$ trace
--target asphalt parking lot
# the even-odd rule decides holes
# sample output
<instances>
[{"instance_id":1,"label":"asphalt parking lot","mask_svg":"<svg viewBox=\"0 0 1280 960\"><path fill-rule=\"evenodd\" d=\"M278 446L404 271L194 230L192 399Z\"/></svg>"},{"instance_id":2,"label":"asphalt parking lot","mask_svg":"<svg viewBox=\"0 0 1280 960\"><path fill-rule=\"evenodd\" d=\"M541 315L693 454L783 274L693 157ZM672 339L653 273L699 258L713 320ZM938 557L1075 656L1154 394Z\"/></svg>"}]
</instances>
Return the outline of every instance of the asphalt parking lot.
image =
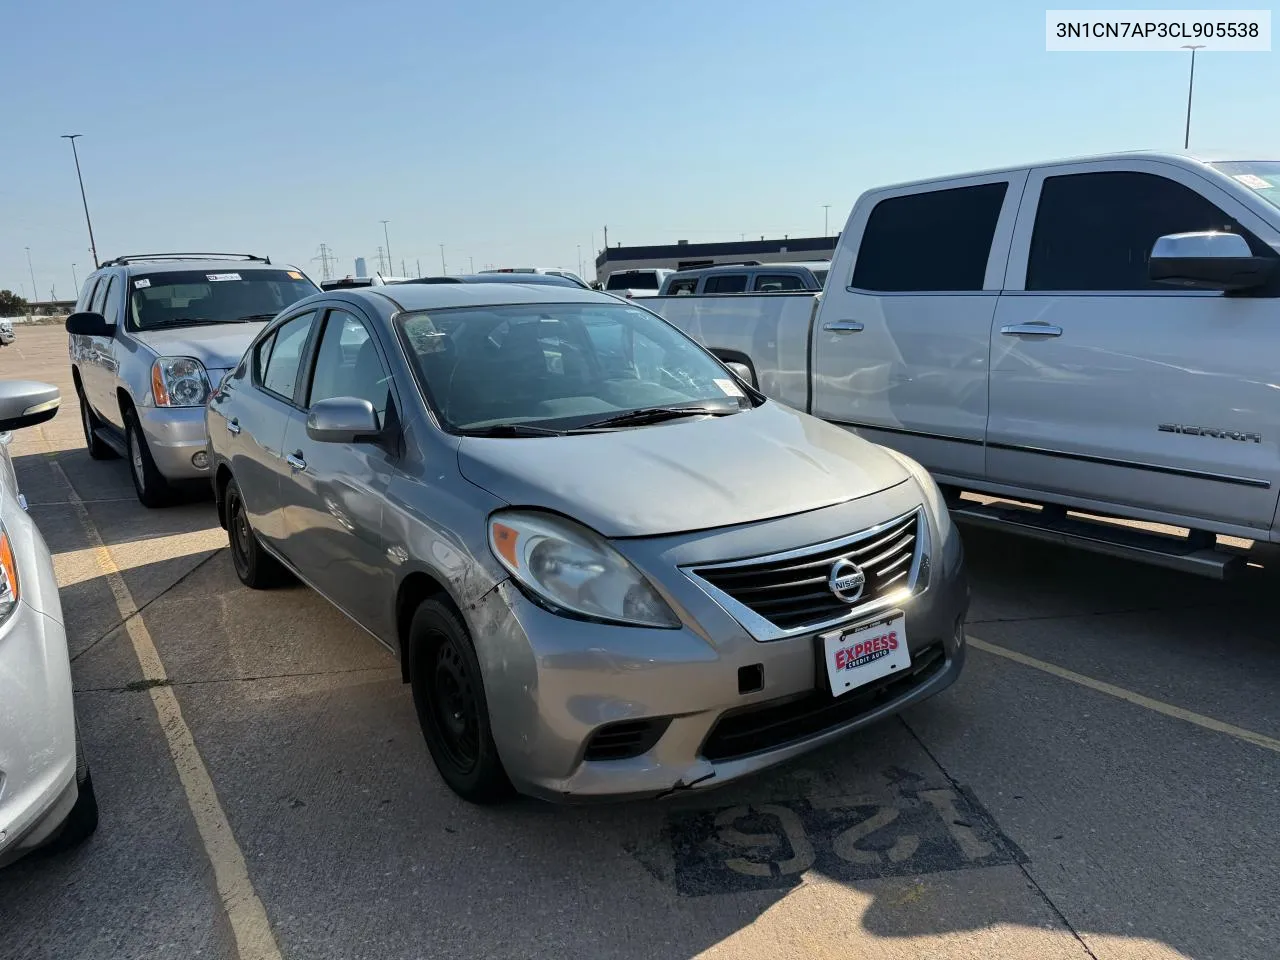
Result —
<instances>
[{"instance_id":1,"label":"asphalt parking lot","mask_svg":"<svg viewBox=\"0 0 1280 960\"><path fill-rule=\"evenodd\" d=\"M306 587L251 592L236 581L210 499L149 511L137 503L123 462L91 462L83 444L61 327L19 328L17 343L0 351L0 376L46 379L62 386L65 407L54 421L15 436L12 449L19 478L55 558L72 647L80 723L102 810L99 831L83 848L63 856L30 858L0 872L0 958L509 958L538 956L672 960L695 957L1275 958L1280 937L1280 652L1275 628L1279 579L1260 569L1226 585L977 531L965 533L973 591L967 671L948 692L834 747L741 784L661 802L561 808L530 800L483 810L456 800L434 772L393 657Z\"/></svg>"}]
</instances>

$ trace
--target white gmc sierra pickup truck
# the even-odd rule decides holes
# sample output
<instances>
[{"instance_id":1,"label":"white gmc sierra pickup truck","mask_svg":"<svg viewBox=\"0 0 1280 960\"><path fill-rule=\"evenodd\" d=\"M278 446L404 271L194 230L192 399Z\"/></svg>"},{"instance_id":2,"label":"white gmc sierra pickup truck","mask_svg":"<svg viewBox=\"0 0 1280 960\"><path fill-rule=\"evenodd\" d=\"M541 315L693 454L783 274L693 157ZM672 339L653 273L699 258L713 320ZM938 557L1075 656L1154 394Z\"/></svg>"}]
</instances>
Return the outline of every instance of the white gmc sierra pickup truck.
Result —
<instances>
[{"instance_id":1,"label":"white gmc sierra pickup truck","mask_svg":"<svg viewBox=\"0 0 1280 960\"><path fill-rule=\"evenodd\" d=\"M1280 160L1204 160L1184 154L1129 153L1034 165L874 189L862 195L849 216L823 293L661 297L638 300L695 337L770 396L918 459L948 491L954 517L1217 577L1237 571L1245 560L1217 535L1279 543L1280 437ZM1183 536L1081 517L1081 513L1171 525L1188 530ZM987 503L958 498L962 490L987 495Z\"/></svg>"}]
</instances>

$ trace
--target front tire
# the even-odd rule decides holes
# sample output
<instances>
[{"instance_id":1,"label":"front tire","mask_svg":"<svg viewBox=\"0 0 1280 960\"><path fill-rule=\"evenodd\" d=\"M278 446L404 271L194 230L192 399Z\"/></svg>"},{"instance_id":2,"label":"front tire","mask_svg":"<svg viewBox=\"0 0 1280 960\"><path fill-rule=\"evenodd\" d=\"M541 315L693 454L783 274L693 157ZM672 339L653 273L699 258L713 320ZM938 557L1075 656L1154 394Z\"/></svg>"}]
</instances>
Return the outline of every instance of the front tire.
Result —
<instances>
[{"instance_id":1,"label":"front tire","mask_svg":"<svg viewBox=\"0 0 1280 960\"><path fill-rule=\"evenodd\" d=\"M48 853L60 853L80 845L95 832L99 819L98 806L90 772L83 752L77 728L76 757L77 762L76 779L78 794L76 802L56 836L43 847Z\"/></svg>"},{"instance_id":2,"label":"front tire","mask_svg":"<svg viewBox=\"0 0 1280 960\"><path fill-rule=\"evenodd\" d=\"M480 667L469 633L455 611L438 600L425 600L415 612L409 629L410 675L414 701L423 735L438 771L452 791L470 803L485 805L503 802L514 794L493 740Z\"/></svg>"},{"instance_id":3,"label":"front tire","mask_svg":"<svg viewBox=\"0 0 1280 960\"><path fill-rule=\"evenodd\" d=\"M138 499L145 507L152 508L164 506L171 502L173 494L172 489L165 477L161 474L152 457L137 415L132 408L125 411L125 430L130 472Z\"/></svg>"},{"instance_id":4,"label":"front tire","mask_svg":"<svg viewBox=\"0 0 1280 960\"><path fill-rule=\"evenodd\" d=\"M249 522L243 496L236 481L232 479L228 483L225 493L225 507L230 551L235 571L242 583L253 589L267 589L278 585L287 579L287 572L280 562L263 548Z\"/></svg>"}]
</instances>

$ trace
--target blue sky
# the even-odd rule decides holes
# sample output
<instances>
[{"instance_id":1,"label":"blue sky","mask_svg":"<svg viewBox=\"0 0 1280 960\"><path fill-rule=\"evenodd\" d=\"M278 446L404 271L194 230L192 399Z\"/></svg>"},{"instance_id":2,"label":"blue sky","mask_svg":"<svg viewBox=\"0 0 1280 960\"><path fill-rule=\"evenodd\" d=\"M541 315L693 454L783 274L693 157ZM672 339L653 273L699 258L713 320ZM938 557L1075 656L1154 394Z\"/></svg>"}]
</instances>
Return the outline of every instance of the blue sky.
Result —
<instances>
[{"instance_id":1,"label":"blue sky","mask_svg":"<svg viewBox=\"0 0 1280 960\"><path fill-rule=\"evenodd\" d=\"M30 247L39 289L68 295L74 261L83 280L91 261L71 154L60 134L77 132L99 254L186 249L252 251L299 264L318 278L317 247L327 242L345 274L358 254L373 260L387 218L395 263L439 273L441 243L450 271L489 264L578 265L589 264L607 223L611 244L820 234L826 203L836 233L861 190L887 182L1079 153L1181 146L1188 61L1183 53L1046 53L1043 4L1003 2L694 2L386 3L345 0L196 4L134 0L119 4L43 0L6 5L0 115L0 288L31 287L24 248ZM1192 145L1280 156L1280 68L1273 53L1201 53L1198 58Z\"/></svg>"}]
</instances>

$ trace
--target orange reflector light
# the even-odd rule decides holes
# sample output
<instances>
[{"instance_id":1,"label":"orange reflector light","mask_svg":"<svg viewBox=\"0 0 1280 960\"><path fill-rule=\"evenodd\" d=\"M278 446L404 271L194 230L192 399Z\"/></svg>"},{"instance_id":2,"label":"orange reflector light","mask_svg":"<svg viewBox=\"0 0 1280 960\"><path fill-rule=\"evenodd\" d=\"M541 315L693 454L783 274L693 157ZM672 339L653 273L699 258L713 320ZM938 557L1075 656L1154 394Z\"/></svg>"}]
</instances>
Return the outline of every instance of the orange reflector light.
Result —
<instances>
[{"instance_id":1,"label":"orange reflector light","mask_svg":"<svg viewBox=\"0 0 1280 960\"><path fill-rule=\"evenodd\" d=\"M518 531L495 520L492 525L492 533L495 549L512 567L516 568L520 566L516 550L518 539Z\"/></svg>"},{"instance_id":2,"label":"orange reflector light","mask_svg":"<svg viewBox=\"0 0 1280 960\"><path fill-rule=\"evenodd\" d=\"M169 398L159 363L155 363L152 369L152 379L153 401L156 406L169 406Z\"/></svg>"},{"instance_id":3,"label":"orange reflector light","mask_svg":"<svg viewBox=\"0 0 1280 960\"><path fill-rule=\"evenodd\" d=\"M0 598L10 603L17 601L19 594L19 590L16 566L10 544L6 533L0 533L0 568L3 572L3 580L0 584Z\"/></svg>"}]
</instances>

